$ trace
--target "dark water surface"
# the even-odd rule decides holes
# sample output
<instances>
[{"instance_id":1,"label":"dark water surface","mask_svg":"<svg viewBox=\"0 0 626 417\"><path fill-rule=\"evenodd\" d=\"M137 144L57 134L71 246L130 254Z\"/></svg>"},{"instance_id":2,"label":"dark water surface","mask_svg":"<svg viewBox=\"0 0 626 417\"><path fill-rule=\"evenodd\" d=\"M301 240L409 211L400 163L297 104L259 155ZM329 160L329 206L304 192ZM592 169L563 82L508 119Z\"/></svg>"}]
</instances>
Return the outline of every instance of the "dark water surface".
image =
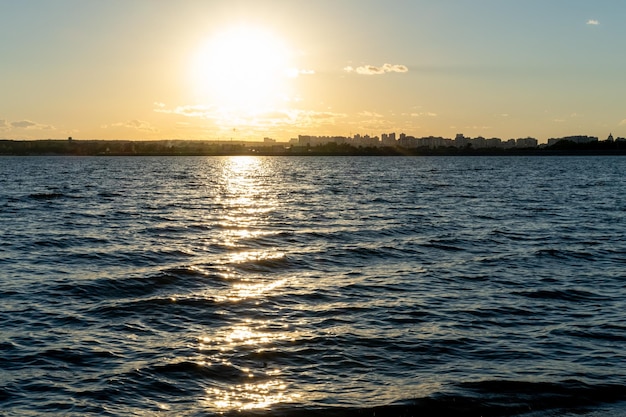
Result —
<instances>
[{"instance_id":1,"label":"dark water surface","mask_svg":"<svg viewBox=\"0 0 626 417\"><path fill-rule=\"evenodd\" d=\"M626 415L626 157L154 157L1 157L0 172L0 416L110 416L315 415L410 415L501 416Z\"/></svg>"}]
</instances>

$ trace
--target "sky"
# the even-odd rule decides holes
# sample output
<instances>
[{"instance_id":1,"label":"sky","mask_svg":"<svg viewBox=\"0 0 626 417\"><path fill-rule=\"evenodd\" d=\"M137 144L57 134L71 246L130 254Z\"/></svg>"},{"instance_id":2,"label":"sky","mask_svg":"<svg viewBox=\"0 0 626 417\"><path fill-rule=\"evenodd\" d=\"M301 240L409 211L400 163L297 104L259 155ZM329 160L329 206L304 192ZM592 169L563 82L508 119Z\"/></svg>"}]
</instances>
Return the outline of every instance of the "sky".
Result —
<instances>
[{"instance_id":1,"label":"sky","mask_svg":"<svg viewBox=\"0 0 626 417\"><path fill-rule=\"evenodd\" d=\"M512 138L535 137L543 144L548 138L579 135L626 137L626 54L622 53L626 34L626 2L613 0L365 0L0 0L0 139L135 139L262 140L267 137L284 142L299 135L376 136L393 132L416 136L455 136Z\"/></svg>"}]
</instances>

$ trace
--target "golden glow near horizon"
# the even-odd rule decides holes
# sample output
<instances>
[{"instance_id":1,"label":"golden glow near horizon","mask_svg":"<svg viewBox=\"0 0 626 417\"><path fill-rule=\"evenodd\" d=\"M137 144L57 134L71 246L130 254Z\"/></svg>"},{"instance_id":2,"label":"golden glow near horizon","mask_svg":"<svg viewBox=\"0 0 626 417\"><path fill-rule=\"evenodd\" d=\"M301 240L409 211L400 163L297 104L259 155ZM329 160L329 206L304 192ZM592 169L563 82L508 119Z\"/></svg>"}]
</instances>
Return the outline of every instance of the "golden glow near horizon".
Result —
<instances>
[{"instance_id":1,"label":"golden glow near horizon","mask_svg":"<svg viewBox=\"0 0 626 417\"><path fill-rule=\"evenodd\" d=\"M550 137L581 135L626 137L626 114L621 103L626 90L623 80L626 56L618 53L626 28L618 19L626 13L626 3L570 1L565 13L561 2L474 2L460 1L365 2L361 0L315 2L266 0L151 2L133 0L122 2L88 2L35 0L36 8L29 2L8 2L0 18L0 32L6 40L0 48L3 57L0 81L0 139L149 139L262 140L267 136L283 143L300 135L337 136L397 134L454 138L456 134L507 139L531 136L544 143Z\"/></svg>"}]
</instances>

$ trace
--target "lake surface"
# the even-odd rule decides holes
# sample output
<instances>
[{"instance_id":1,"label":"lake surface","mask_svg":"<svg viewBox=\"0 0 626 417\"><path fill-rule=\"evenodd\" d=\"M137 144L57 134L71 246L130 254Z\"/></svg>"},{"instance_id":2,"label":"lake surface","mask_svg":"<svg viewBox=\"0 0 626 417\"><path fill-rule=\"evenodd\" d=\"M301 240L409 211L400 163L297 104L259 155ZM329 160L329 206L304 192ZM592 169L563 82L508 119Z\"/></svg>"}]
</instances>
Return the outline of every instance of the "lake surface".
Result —
<instances>
[{"instance_id":1,"label":"lake surface","mask_svg":"<svg viewBox=\"0 0 626 417\"><path fill-rule=\"evenodd\" d=\"M4 416L160 416L271 415L294 416L434 415L625 416L626 406L626 157L0 157L0 414Z\"/></svg>"}]
</instances>

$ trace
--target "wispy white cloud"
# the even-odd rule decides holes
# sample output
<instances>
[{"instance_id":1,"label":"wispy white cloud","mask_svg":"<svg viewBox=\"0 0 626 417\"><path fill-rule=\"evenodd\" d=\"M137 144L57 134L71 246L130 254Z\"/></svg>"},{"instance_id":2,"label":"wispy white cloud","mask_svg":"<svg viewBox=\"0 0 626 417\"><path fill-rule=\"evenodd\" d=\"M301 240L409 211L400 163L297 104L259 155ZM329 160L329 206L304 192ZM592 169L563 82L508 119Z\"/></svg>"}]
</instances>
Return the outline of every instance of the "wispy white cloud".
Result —
<instances>
[{"instance_id":1,"label":"wispy white cloud","mask_svg":"<svg viewBox=\"0 0 626 417\"><path fill-rule=\"evenodd\" d=\"M344 67L344 71L350 73L356 73L362 75L380 75L393 72L399 73L403 73L408 72L408 67L404 65L398 64L392 64L386 63L382 66L376 66L370 65L360 66L355 68L351 66Z\"/></svg>"},{"instance_id":2,"label":"wispy white cloud","mask_svg":"<svg viewBox=\"0 0 626 417\"><path fill-rule=\"evenodd\" d=\"M437 117L438 115L437 113L431 112L414 112L409 114L411 118L412 117Z\"/></svg>"},{"instance_id":3,"label":"wispy white cloud","mask_svg":"<svg viewBox=\"0 0 626 417\"><path fill-rule=\"evenodd\" d=\"M291 114L293 114L295 123L299 123L302 122L310 126L327 125L332 125L339 121L340 119L344 119L348 117L346 114L329 111L323 111L323 112L311 110L296 110Z\"/></svg>"},{"instance_id":4,"label":"wispy white cloud","mask_svg":"<svg viewBox=\"0 0 626 417\"><path fill-rule=\"evenodd\" d=\"M358 113L359 118L347 124L353 126L353 131L364 132L368 132L372 133L374 132L392 130L394 126L393 127L393 122L388 119L383 115L375 112L367 111L362 112Z\"/></svg>"},{"instance_id":5,"label":"wispy white cloud","mask_svg":"<svg viewBox=\"0 0 626 417\"><path fill-rule=\"evenodd\" d=\"M626 119L622 119L624 120L620 121L619 125L622 126L626 125Z\"/></svg>"},{"instance_id":6,"label":"wispy white cloud","mask_svg":"<svg viewBox=\"0 0 626 417\"><path fill-rule=\"evenodd\" d=\"M43 124L29 120L11 121L4 120L0 120L0 129L4 130L15 129L40 130L52 130L56 128L51 125Z\"/></svg>"},{"instance_id":7,"label":"wispy white cloud","mask_svg":"<svg viewBox=\"0 0 626 417\"><path fill-rule=\"evenodd\" d=\"M596 26L600 24L601 23L597 20L595 19L589 19L586 23L587 25Z\"/></svg>"},{"instance_id":8,"label":"wispy white cloud","mask_svg":"<svg viewBox=\"0 0 626 417\"><path fill-rule=\"evenodd\" d=\"M108 125L100 126L105 129L115 127L121 127L125 128L132 129L144 132L149 132L153 133L158 132L158 129L152 126L149 122L136 119L123 122L119 122Z\"/></svg>"},{"instance_id":9,"label":"wispy white cloud","mask_svg":"<svg viewBox=\"0 0 626 417\"><path fill-rule=\"evenodd\" d=\"M348 118L346 114L329 111L299 110L275 110L246 117L240 117L238 122L256 129L264 128L291 127L296 126L300 128L314 129L323 126L331 126L336 124L342 119Z\"/></svg>"},{"instance_id":10,"label":"wispy white cloud","mask_svg":"<svg viewBox=\"0 0 626 417\"><path fill-rule=\"evenodd\" d=\"M382 118L385 116L379 113L368 111L363 111L358 114L359 116L369 118Z\"/></svg>"},{"instance_id":11,"label":"wispy white cloud","mask_svg":"<svg viewBox=\"0 0 626 417\"><path fill-rule=\"evenodd\" d=\"M210 106L202 105L186 105L178 106L174 108L169 108L163 103L154 103L156 107L154 111L158 113L172 114L179 115L187 117L206 118L211 118L216 112L215 108Z\"/></svg>"},{"instance_id":12,"label":"wispy white cloud","mask_svg":"<svg viewBox=\"0 0 626 417\"><path fill-rule=\"evenodd\" d=\"M578 113L574 112L567 115L565 115L561 114L556 117L552 119L552 122L557 123L563 123L568 122L568 119L577 119L585 116Z\"/></svg>"},{"instance_id":13,"label":"wispy white cloud","mask_svg":"<svg viewBox=\"0 0 626 417\"><path fill-rule=\"evenodd\" d=\"M318 111L298 109L274 109L262 112L255 112L243 113L239 111L231 111L214 106L200 105L182 105L170 108L161 103L155 103L156 107L154 111L159 113L177 115L186 117L211 121L223 129L239 126L251 129L265 129L270 128L296 126L304 128L313 128L321 126L333 125L340 120L349 117L345 114L329 111Z\"/></svg>"},{"instance_id":14,"label":"wispy white cloud","mask_svg":"<svg viewBox=\"0 0 626 417\"><path fill-rule=\"evenodd\" d=\"M293 78L300 77L298 76L305 75L314 75L316 71L312 70L294 68L290 68L285 71L285 72L288 77Z\"/></svg>"},{"instance_id":15,"label":"wispy white cloud","mask_svg":"<svg viewBox=\"0 0 626 417\"><path fill-rule=\"evenodd\" d=\"M11 122L11 126L15 128L28 128L36 126L37 124L33 122L27 120L23 120L21 121Z\"/></svg>"},{"instance_id":16,"label":"wispy white cloud","mask_svg":"<svg viewBox=\"0 0 626 417\"><path fill-rule=\"evenodd\" d=\"M492 129L492 126L483 126L473 125L471 126L467 126L463 127L466 129L477 130L488 130Z\"/></svg>"}]
</instances>

